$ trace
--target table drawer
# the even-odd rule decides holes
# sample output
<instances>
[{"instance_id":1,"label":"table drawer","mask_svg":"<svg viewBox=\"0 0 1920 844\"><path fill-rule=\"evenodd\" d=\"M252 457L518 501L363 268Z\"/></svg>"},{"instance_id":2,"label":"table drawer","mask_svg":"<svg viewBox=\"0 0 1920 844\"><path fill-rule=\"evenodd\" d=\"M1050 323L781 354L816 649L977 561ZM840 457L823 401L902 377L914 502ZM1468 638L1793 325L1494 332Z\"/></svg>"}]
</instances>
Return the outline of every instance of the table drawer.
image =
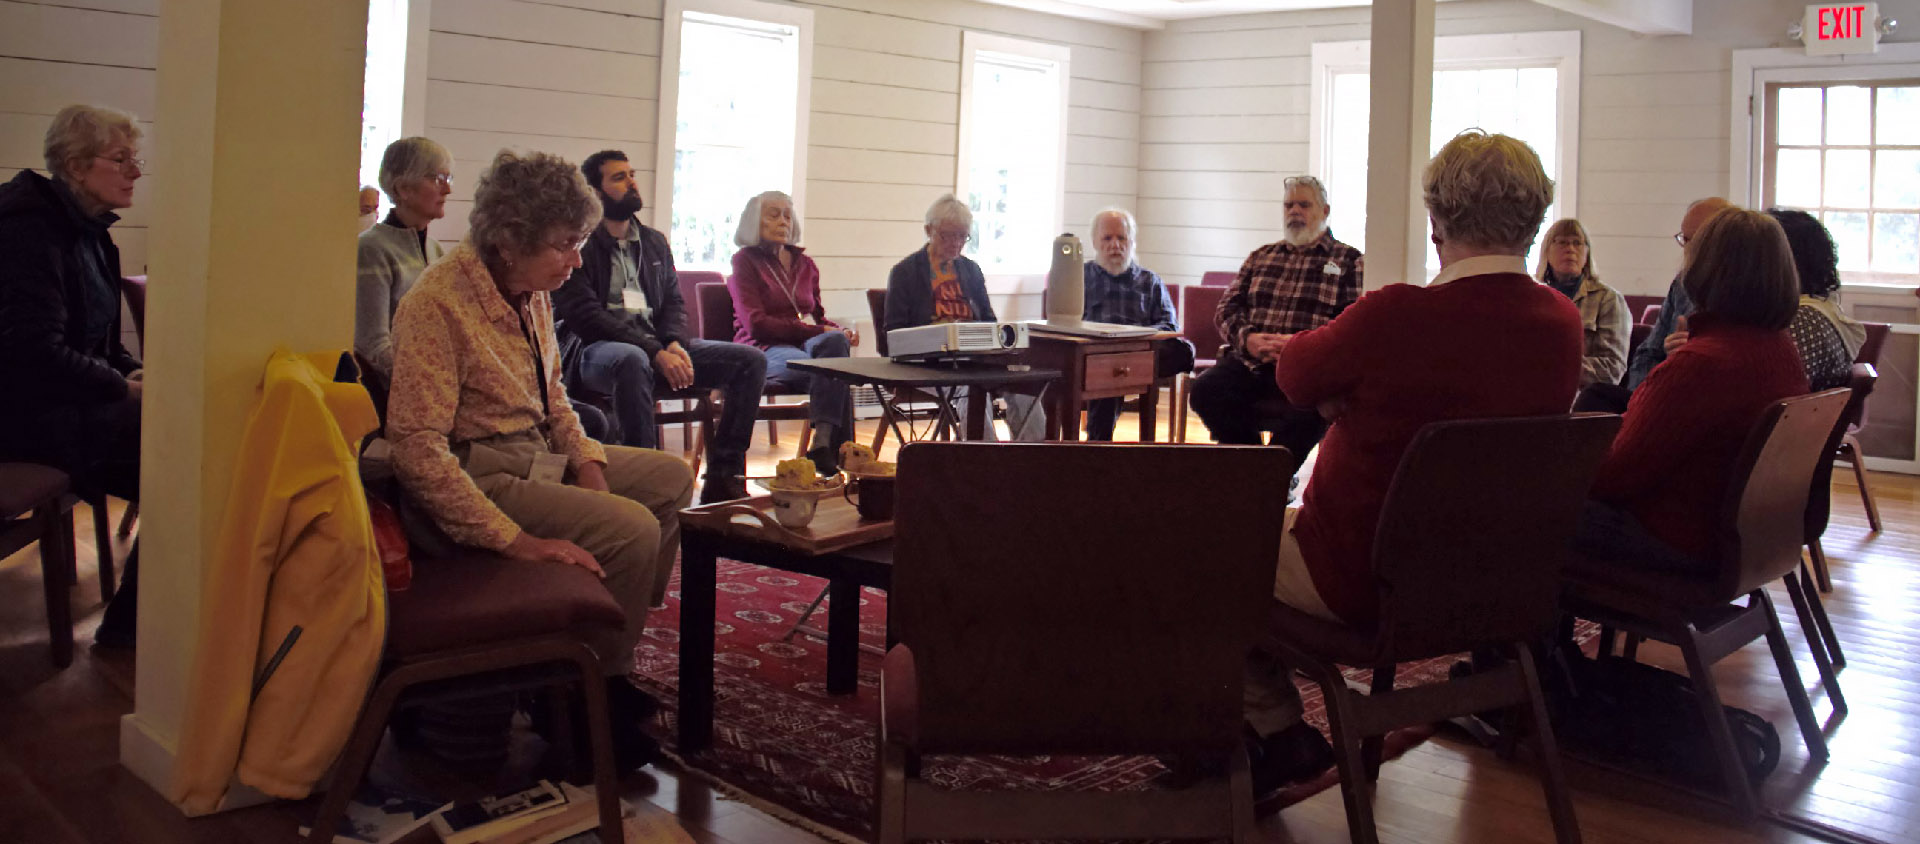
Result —
<instances>
[{"instance_id":1,"label":"table drawer","mask_svg":"<svg viewBox=\"0 0 1920 844\"><path fill-rule=\"evenodd\" d=\"M1084 388L1087 392L1134 388L1145 390L1154 381L1154 353L1150 350L1089 355L1086 359L1083 381Z\"/></svg>"}]
</instances>

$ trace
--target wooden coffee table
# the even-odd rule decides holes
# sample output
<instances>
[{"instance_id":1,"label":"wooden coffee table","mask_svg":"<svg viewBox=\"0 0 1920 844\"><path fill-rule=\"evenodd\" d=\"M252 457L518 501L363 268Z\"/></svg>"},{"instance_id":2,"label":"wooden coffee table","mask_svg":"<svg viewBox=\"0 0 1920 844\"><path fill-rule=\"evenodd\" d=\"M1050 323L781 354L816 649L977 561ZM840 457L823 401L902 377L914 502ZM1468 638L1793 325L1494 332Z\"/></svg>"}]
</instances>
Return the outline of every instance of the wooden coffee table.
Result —
<instances>
[{"instance_id":1,"label":"wooden coffee table","mask_svg":"<svg viewBox=\"0 0 1920 844\"><path fill-rule=\"evenodd\" d=\"M890 588L893 522L862 520L854 506L838 496L821 499L813 521L806 528L788 529L772 521L770 495L681 510L681 609L679 655L679 751L692 753L710 745L712 737L717 576L717 559L723 557L785 571L826 578L829 582L827 691L831 694L850 694L856 687L859 623L859 591L861 587Z\"/></svg>"}]
</instances>

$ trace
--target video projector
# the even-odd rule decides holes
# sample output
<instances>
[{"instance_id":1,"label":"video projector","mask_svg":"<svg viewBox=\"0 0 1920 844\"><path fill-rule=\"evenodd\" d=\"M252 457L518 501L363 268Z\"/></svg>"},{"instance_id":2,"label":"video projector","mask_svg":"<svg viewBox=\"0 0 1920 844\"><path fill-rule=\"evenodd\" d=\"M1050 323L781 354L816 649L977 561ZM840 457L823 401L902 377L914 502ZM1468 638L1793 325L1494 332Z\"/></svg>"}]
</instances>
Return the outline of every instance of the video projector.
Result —
<instances>
[{"instance_id":1,"label":"video projector","mask_svg":"<svg viewBox=\"0 0 1920 844\"><path fill-rule=\"evenodd\" d=\"M887 333L890 357L896 360L910 359L919 360L994 354L1029 347L1028 328L1024 323L987 322L955 322L896 329Z\"/></svg>"}]
</instances>

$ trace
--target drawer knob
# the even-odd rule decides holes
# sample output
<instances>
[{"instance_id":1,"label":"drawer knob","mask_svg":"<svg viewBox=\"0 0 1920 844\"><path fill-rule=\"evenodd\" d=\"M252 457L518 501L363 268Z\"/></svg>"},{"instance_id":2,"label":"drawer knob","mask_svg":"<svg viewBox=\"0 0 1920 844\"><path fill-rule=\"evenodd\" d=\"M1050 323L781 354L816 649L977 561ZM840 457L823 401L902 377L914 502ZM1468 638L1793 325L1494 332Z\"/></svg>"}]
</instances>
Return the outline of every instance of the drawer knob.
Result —
<instances>
[{"instance_id":1,"label":"drawer knob","mask_svg":"<svg viewBox=\"0 0 1920 844\"><path fill-rule=\"evenodd\" d=\"M1114 373L1115 377L1123 377L1129 375L1131 371L1131 367L1125 366L1120 366L1115 368Z\"/></svg>"}]
</instances>

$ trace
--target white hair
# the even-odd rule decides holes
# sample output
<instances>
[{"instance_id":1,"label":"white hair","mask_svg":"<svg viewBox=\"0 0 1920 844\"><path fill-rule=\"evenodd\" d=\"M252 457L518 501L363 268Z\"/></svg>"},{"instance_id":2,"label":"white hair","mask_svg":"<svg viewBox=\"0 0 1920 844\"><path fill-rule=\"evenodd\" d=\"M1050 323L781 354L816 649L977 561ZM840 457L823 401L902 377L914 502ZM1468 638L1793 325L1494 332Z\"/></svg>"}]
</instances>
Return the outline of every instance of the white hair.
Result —
<instances>
[{"instance_id":1,"label":"white hair","mask_svg":"<svg viewBox=\"0 0 1920 844\"><path fill-rule=\"evenodd\" d=\"M451 154L440 144L426 137L412 136L398 139L388 145L383 154L378 179L382 190L396 205L400 200L399 191L407 184L434 176L442 169L451 169Z\"/></svg>"},{"instance_id":2,"label":"white hair","mask_svg":"<svg viewBox=\"0 0 1920 844\"><path fill-rule=\"evenodd\" d=\"M971 230L973 216L967 204L957 199L953 194L949 193L937 198L926 212L925 219L926 226L937 226L942 223L958 223Z\"/></svg>"},{"instance_id":3,"label":"white hair","mask_svg":"<svg viewBox=\"0 0 1920 844\"><path fill-rule=\"evenodd\" d=\"M129 145L138 141L143 133L130 113L113 108L77 104L64 107L55 116L44 137L43 155L49 174L65 181L69 162L94 156L111 146L116 135L122 136Z\"/></svg>"},{"instance_id":4,"label":"white hair","mask_svg":"<svg viewBox=\"0 0 1920 844\"><path fill-rule=\"evenodd\" d=\"M740 215L735 237L736 245L743 247L757 246L762 242L761 231L761 220L763 201L770 199L778 199L787 202L792 216L788 239L788 243L799 243L801 238L801 227L797 212L792 209L793 202L788 194L777 190L764 192L749 199Z\"/></svg>"},{"instance_id":5,"label":"white hair","mask_svg":"<svg viewBox=\"0 0 1920 844\"><path fill-rule=\"evenodd\" d=\"M1125 223L1128 239L1132 240L1136 237L1137 227L1135 219L1131 213L1124 209L1116 207L1108 207L1094 214L1089 225L1089 231L1090 235L1096 232L1100 219L1111 216L1120 218Z\"/></svg>"},{"instance_id":6,"label":"white hair","mask_svg":"<svg viewBox=\"0 0 1920 844\"><path fill-rule=\"evenodd\" d=\"M1302 174L1286 178L1283 183L1283 199L1297 187L1305 187L1314 190L1323 209L1329 207L1329 195L1325 186L1317 177Z\"/></svg>"}]
</instances>

